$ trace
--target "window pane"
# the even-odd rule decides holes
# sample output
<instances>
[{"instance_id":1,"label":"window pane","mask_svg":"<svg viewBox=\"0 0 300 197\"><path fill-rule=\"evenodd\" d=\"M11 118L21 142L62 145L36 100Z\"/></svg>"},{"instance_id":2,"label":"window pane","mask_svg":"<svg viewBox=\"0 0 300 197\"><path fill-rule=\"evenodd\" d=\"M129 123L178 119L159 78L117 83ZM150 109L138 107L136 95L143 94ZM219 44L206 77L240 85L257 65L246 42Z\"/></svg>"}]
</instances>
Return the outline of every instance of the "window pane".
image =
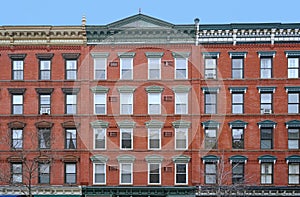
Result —
<instances>
[{"instance_id":1,"label":"window pane","mask_svg":"<svg viewBox=\"0 0 300 197\"><path fill-rule=\"evenodd\" d=\"M67 104L76 104L77 102L77 96L75 95L66 95L66 98Z\"/></svg>"},{"instance_id":2,"label":"window pane","mask_svg":"<svg viewBox=\"0 0 300 197\"><path fill-rule=\"evenodd\" d=\"M13 104L23 104L23 95L13 95Z\"/></svg>"},{"instance_id":3,"label":"window pane","mask_svg":"<svg viewBox=\"0 0 300 197\"><path fill-rule=\"evenodd\" d=\"M205 59L205 68L208 69L215 69L216 67L216 59Z\"/></svg>"},{"instance_id":4,"label":"window pane","mask_svg":"<svg viewBox=\"0 0 300 197\"><path fill-rule=\"evenodd\" d=\"M105 144L106 130L104 129L94 129L94 134L95 144L95 148L98 149L103 149L105 148Z\"/></svg>"},{"instance_id":5,"label":"window pane","mask_svg":"<svg viewBox=\"0 0 300 197\"><path fill-rule=\"evenodd\" d=\"M243 59L232 59L232 68L235 69L239 68L239 69L243 68Z\"/></svg>"},{"instance_id":6,"label":"window pane","mask_svg":"<svg viewBox=\"0 0 300 197\"><path fill-rule=\"evenodd\" d=\"M74 129L67 129L66 132L66 148L69 149L75 149L76 147L77 142L76 137L77 137L76 134L76 130Z\"/></svg>"},{"instance_id":7,"label":"window pane","mask_svg":"<svg viewBox=\"0 0 300 197\"><path fill-rule=\"evenodd\" d=\"M272 94L271 93L269 94L261 94L261 103L271 103L272 101Z\"/></svg>"},{"instance_id":8,"label":"window pane","mask_svg":"<svg viewBox=\"0 0 300 197\"><path fill-rule=\"evenodd\" d=\"M40 69L43 70L50 70L51 61L49 60L41 60L40 63Z\"/></svg>"},{"instance_id":9,"label":"window pane","mask_svg":"<svg viewBox=\"0 0 300 197\"><path fill-rule=\"evenodd\" d=\"M243 94L232 94L232 102L235 103L243 103Z\"/></svg>"}]
</instances>

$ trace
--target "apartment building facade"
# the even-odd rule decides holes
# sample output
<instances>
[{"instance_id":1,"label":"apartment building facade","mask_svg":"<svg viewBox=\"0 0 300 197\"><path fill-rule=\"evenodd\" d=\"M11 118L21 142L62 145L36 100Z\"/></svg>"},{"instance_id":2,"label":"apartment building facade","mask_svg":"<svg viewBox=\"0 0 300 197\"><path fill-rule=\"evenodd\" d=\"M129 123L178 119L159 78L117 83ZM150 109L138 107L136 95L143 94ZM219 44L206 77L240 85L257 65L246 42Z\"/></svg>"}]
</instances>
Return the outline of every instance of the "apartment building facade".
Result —
<instances>
[{"instance_id":1,"label":"apartment building facade","mask_svg":"<svg viewBox=\"0 0 300 197\"><path fill-rule=\"evenodd\" d=\"M39 196L63 195L82 196L206 196L220 195L255 196L266 194L271 196L299 194L300 174L299 132L300 127L299 106L300 85L299 76L300 40L299 24L283 24L279 23L204 25L196 18L193 24L176 25L142 14L138 14L107 25L87 25L84 17L81 26L43 27L0 27L1 49L0 63L5 69L0 73L1 135L1 175L1 195L22 195L22 191Z\"/></svg>"}]
</instances>

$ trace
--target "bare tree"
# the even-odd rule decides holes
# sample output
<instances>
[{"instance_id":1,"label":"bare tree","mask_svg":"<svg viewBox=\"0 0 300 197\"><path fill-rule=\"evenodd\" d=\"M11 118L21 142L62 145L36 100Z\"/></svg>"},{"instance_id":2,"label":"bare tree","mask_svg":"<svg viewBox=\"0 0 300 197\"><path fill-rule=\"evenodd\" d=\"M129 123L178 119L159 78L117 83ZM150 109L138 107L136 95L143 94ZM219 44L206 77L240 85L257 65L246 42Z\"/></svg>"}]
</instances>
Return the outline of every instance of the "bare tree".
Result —
<instances>
[{"instance_id":1,"label":"bare tree","mask_svg":"<svg viewBox=\"0 0 300 197\"><path fill-rule=\"evenodd\" d=\"M199 188L200 192L212 194L215 196L230 196L235 195L239 193L243 193L247 187L251 185L254 178L254 174L245 174L244 169L246 161L230 161L229 159L225 159L224 151L219 153L215 160L211 162L205 163L204 169L201 173L206 179L211 181L205 186ZM209 178L209 170L212 170L214 173ZM240 176L237 174L233 174L233 171L241 172Z\"/></svg>"},{"instance_id":2,"label":"bare tree","mask_svg":"<svg viewBox=\"0 0 300 197\"><path fill-rule=\"evenodd\" d=\"M5 145L6 147L8 158L2 165L1 169L7 169L0 172L0 182L14 187L23 193L27 197L33 197L33 190L37 181L40 183L48 183L50 179L50 168L53 163L54 159L51 149L51 144L53 144L54 140L50 133L50 129L39 129L36 133L32 132L32 133L26 135L27 143L26 150L24 147L23 140L18 140L17 136L13 137L14 133L9 130L6 135L2 135L0 144ZM31 143L27 142L31 141Z\"/></svg>"}]
</instances>

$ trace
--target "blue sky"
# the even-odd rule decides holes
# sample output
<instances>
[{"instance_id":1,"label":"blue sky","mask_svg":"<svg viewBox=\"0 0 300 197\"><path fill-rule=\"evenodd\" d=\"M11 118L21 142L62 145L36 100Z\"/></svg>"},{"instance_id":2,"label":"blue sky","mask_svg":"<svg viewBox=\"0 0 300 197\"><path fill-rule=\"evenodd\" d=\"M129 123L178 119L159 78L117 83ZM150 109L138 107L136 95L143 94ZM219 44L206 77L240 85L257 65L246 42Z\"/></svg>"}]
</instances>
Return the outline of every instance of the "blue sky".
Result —
<instances>
[{"instance_id":1,"label":"blue sky","mask_svg":"<svg viewBox=\"0 0 300 197\"><path fill-rule=\"evenodd\" d=\"M82 16L86 16L88 25L101 25L108 24L132 15L138 14L141 7L141 13L175 24L192 24L195 18L200 18L200 22L204 24L232 23L263 22L276 22L289 23L300 22L300 0L286 0L282 1L276 0L183 0L91 0L14 0L1 0L0 25L80 25Z\"/></svg>"}]
</instances>

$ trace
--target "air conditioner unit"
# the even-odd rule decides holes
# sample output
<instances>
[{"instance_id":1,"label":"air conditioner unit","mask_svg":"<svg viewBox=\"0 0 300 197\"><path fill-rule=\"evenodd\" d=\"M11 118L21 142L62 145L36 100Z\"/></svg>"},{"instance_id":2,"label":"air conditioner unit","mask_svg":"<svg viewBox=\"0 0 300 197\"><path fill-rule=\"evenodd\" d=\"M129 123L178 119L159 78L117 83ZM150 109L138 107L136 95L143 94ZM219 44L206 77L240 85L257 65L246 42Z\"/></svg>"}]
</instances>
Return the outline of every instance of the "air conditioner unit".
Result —
<instances>
[{"instance_id":1,"label":"air conditioner unit","mask_svg":"<svg viewBox=\"0 0 300 197\"><path fill-rule=\"evenodd\" d=\"M50 114L50 108L42 108L40 112L40 114Z\"/></svg>"},{"instance_id":2,"label":"air conditioner unit","mask_svg":"<svg viewBox=\"0 0 300 197\"><path fill-rule=\"evenodd\" d=\"M271 114L272 112L272 110L270 109L263 109L261 110L262 114Z\"/></svg>"},{"instance_id":3,"label":"air conditioner unit","mask_svg":"<svg viewBox=\"0 0 300 197\"><path fill-rule=\"evenodd\" d=\"M205 73L205 78L208 79L215 79L216 78L216 74L212 73L207 73L206 75Z\"/></svg>"}]
</instances>

